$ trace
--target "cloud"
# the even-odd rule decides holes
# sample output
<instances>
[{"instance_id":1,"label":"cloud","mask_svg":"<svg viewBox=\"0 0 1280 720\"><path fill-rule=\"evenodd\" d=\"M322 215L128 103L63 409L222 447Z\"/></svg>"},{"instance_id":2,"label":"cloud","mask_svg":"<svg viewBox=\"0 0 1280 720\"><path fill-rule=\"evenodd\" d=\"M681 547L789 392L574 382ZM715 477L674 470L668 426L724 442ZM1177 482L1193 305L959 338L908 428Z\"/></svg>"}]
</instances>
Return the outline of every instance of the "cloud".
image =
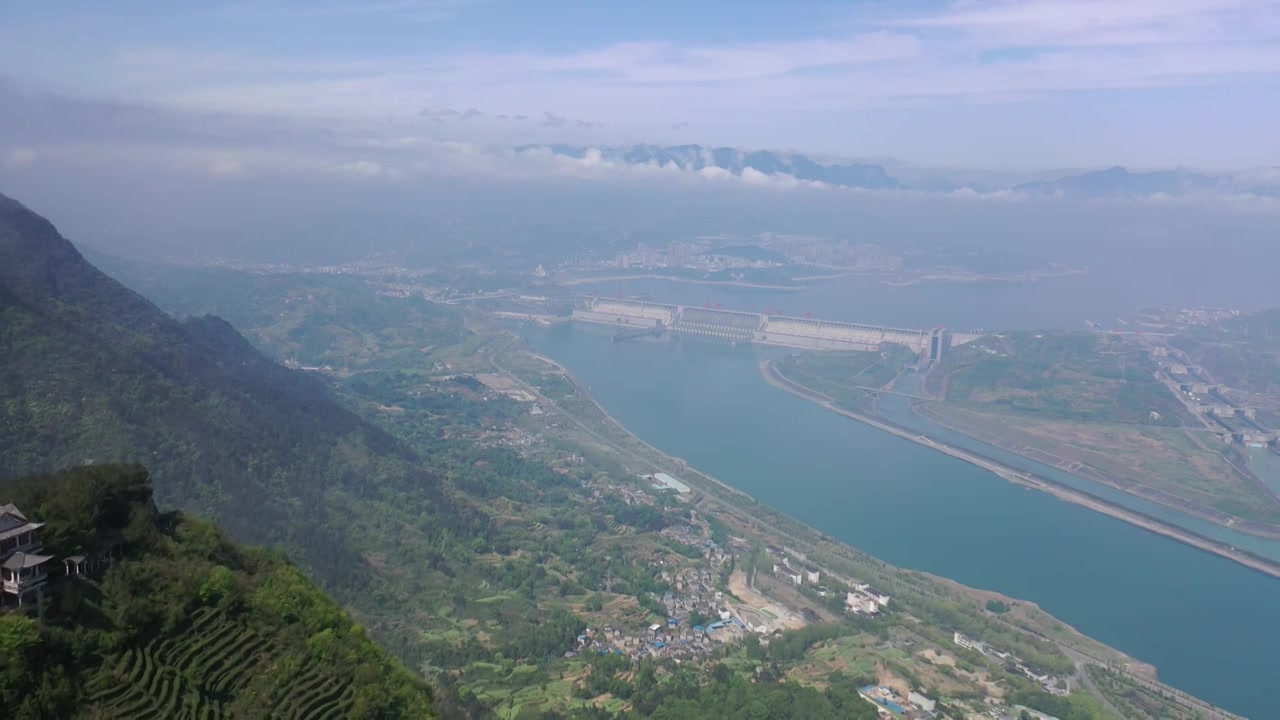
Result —
<instances>
[{"instance_id":1,"label":"cloud","mask_svg":"<svg viewBox=\"0 0 1280 720\"><path fill-rule=\"evenodd\" d=\"M388 172L381 163L365 160L361 160L355 162L343 164L337 167L339 170L362 177L370 178L382 176Z\"/></svg>"},{"instance_id":2,"label":"cloud","mask_svg":"<svg viewBox=\"0 0 1280 720\"><path fill-rule=\"evenodd\" d=\"M1162 45L1219 41L1236 31L1248 31L1247 17L1275 6L1265 0L1128 0L1121 2L1106 0L998 0L994 2L955 3L941 13L896 21L897 26L924 28L941 28L970 34L983 44L1011 47L1047 47L1125 45Z\"/></svg>"},{"instance_id":3,"label":"cloud","mask_svg":"<svg viewBox=\"0 0 1280 720\"><path fill-rule=\"evenodd\" d=\"M774 35L755 33L753 41L700 41L697 34L665 36L658 23L550 39L539 50L477 51L462 38L450 43L407 42L395 20L411 13L465 12L467 4L450 0L377 0L362 4L249 1L234 4L228 15L246 20L272 13L309 22L316 18L376 24L398 38L352 54L349 46L320 39L279 47L210 32L199 44L176 36L167 46L86 43L71 61L36 43L0 43L0 67L39 68L40 81L138 105L240 116L353 122L417 116L431 120L434 133L516 143L582 140L648 141L694 126L707 142L730 145L780 146L845 154L927 154L923 159L973 163L999 154L1003 163L1202 162L1280 162L1280 146L1266 143L1265 127L1280 120L1280 4L1272 0L966 0L926 3L860 3L826 11L825 22L780 23ZM815 10L788 7L784 11L803 21ZM1207 116L1210 101L1228 125ZM484 118L461 129L454 120ZM494 42L494 47L528 47Z\"/></svg>"},{"instance_id":4,"label":"cloud","mask_svg":"<svg viewBox=\"0 0 1280 720\"><path fill-rule=\"evenodd\" d=\"M232 158L218 158L211 161L208 166L209 172L212 176L225 178L238 176L244 173L244 166L240 160Z\"/></svg>"},{"instance_id":5,"label":"cloud","mask_svg":"<svg viewBox=\"0 0 1280 720\"><path fill-rule=\"evenodd\" d=\"M356 20L387 17L395 22L436 23L450 19L467 6L485 4L488 0L367 0L355 3L338 0L312 0L302 3L260 0L244 0L215 8L210 15L235 20L254 22L291 20L296 21Z\"/></svg>"},{"instance_id":6,"label":"cloud","mask_svg":"<svg viewBox=\"0 0 1280 720\"><path fill-rule=\"evenodd\" d=\"M446 107L433 107L429 106L422 109L418 112L418 116L435 118L450 117L456 117L462 114L458 110Z\"/></svg>"}]
</instances>

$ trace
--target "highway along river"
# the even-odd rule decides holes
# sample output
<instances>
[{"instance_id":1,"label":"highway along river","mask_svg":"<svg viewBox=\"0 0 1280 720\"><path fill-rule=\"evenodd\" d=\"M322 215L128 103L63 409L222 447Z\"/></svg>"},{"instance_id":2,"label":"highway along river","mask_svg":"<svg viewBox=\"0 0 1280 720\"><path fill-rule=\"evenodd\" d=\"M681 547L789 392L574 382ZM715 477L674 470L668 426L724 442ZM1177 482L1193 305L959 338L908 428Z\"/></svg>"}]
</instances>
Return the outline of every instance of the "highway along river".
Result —
<instances>
[{"instance_id":1,"label":"highway along river","mask_svg":"<svg viewBox=\"0 0 1280 720\"><path fill-rule=\"evenodd\" d=\"M567 367L614 418L652 445L849 544L895 565L922 570L1033 602L1092 637L1157 666L1162 680L1225 708L1258 719L1274 716L1273 682L1280 677L1280 625L1280 581L1101 514L1007 482L977 467L842 417L763 382L757 363L770 350L674 340L611 343L609 328L562 325L548 329L530 326L523 330L535 349Z\"/></svg>"}]
</instances>

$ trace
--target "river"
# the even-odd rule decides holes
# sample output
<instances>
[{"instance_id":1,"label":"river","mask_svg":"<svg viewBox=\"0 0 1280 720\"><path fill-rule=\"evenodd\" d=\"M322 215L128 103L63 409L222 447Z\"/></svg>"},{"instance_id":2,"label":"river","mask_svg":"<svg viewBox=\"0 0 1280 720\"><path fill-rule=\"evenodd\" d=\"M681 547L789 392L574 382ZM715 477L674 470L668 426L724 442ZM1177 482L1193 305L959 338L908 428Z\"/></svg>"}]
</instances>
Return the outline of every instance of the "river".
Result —
<instances>
[{"instance_id":1,"label":"river","mask_svg":"<svg viewBox=\"0 0 1280 720\"><path fill-rule=\"evenodd\" d=\"M1006 482L971 465L834 414L764 383L758 375L758 360L774 350L679 341L610 343L607 329L564 325L548 329L529 326L524 332L537 350L568 367L612 416L648 442L812 526L895 565L925 571L1034 602L1079 630L1157 667L1163 681L1254 719L1273 716L1270 681L1280 677L1280 625L1273 618L1280 601L1280 582L1235 564L1094 512ZM762 303L782 294L710 288L723 296ZM860 317L848 303L843 311L825 316L919 325L887 316ZM654 299L684 301L689 298L663 296Z\"/></svg>"}]
</instances>

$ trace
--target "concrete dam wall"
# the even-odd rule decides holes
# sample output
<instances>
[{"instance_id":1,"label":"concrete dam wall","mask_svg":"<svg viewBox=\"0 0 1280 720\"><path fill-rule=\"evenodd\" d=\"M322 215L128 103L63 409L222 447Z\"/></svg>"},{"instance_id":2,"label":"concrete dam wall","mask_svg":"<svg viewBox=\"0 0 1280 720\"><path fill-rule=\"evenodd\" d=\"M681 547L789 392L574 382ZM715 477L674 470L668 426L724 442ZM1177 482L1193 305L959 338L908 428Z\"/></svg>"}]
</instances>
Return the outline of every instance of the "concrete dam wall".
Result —
<instances>
[{"instance_id":1,"label":"concrete dam wall","mask_svg":"<svg viewBox=\"0 0 1280 720\"><path fill-rule=\"evenodd\" d=\"M707 308L692 307L631 300L582 297L576 303L572 316L574 320L625 327L666 329L679 334L737 342L748 342L816 350L842 350L877 351L885 343L901 345L937 360L946 348L970 342L980 336L968 333L952 333L942 328L918 330Z\"/></svg>"}]
</instances>

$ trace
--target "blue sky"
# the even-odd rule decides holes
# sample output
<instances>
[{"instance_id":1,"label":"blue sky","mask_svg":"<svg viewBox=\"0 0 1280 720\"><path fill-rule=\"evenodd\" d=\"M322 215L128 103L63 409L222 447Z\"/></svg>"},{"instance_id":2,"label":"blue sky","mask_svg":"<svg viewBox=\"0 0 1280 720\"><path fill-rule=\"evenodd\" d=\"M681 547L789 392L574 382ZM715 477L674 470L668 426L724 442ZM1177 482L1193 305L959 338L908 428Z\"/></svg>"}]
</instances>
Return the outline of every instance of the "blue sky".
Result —
<instances>
[{"instance_id":1,"label":"blue sky","mask_svg":"<svg viewBox=\"0 0 1280 720\"><path fill-rule=\"evenodd\" d=\"M789 149L854 157L891 156L926 165L1013 168L1129 166L1187 166L1234 169L1280 164L1280 10L1276 0L992 0L872 2L719 0L668 2L465 0L274 1L194 2L65 0L57 3L7 3L0 7L0 74L27 99L50 92L71 100L27 139L3 149L26 163L45 153L120 141L94 135L69 116L123 106L156 116L127 132L133 143L144 143L148 127L170 124L216 136L260 137L269 124L300 136L319 129L382 134L374 144L468 143L473 144L679 142Z\"/></svg>"}]
</instances>

